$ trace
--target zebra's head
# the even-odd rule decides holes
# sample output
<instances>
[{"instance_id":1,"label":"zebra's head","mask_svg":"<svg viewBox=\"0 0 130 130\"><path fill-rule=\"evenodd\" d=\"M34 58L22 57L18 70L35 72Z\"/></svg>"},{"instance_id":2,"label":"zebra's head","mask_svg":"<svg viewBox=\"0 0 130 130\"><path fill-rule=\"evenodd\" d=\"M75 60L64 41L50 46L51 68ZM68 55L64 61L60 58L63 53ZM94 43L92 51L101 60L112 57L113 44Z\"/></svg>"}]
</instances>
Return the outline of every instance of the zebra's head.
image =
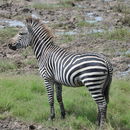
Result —
<instances>
[{"instance_id":1,"label":"zebra's head","mask_svg":"<svg viewBox=\"0 0 130 130\"><path fill-rule=\"evenodd\" d=\"M25 48L31 44L31 36L28 31L29 30L25 30L20 32L19 33L9 41L12 43L9 44L9 48L13 50L16 50L21 48Z\"/></svg>"},{"instance_id":2,"label":"zebra's head","mask_svg":"<svg viewBox=\"0 0 130 130\"><path fill-rule=\"evenodd\" d=\"M39 19L30 17L26 19L26 29L22 29L25 30L19 33L13 38L11 40L11 44L9 44L9 48L13 50L16 50L20 48L26 48L28 46L34 46L35 42L39 40L39 42L42 38L42 40L44 44L44 40L49 39L50 42L53 41L53 34L51 32ZM38 39L38 40L34 40L34 39Z\"/></svg>"},{"instance_id":3,"label":"zebra's head","mask_svg":"<svg viewBox=\"0 0 130 130\"><path fill-rule=\"evenodd\" d=\"M31 38L32 38L31 34L32 30L31 23L28 24L28 19L26 19L26 27L23 28L22 31L21 31L15 36L10 40L10 44L8 45L10 49L15 50L22 48L25 48L31 45Z\"/></svg>"}]
</instances>

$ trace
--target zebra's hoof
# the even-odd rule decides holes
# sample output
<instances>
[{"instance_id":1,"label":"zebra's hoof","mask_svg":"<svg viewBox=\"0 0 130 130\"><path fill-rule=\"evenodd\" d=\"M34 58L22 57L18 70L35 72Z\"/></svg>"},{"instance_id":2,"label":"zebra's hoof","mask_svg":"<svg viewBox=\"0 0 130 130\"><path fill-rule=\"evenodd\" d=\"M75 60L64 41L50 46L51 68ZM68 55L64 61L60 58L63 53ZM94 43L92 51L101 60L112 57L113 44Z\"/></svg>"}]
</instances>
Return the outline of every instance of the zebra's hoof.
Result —
<instances>
[{"instance_id":1,"label":"zebra's hoof","mask_svg":"<svg viewBox=\"0 0 130 130\"><path fill-rule=\"evenodd\" d=\"M61 119L65 119L65 116L61 116Z\"/></svg>"},{"instance_id":2,"label":"zebra's hoof","mask_svg":"<svg viewBox=\"0 0 130 130\"><path fill-rule=\"evenodd\" d=\"M48 119L48 121L51 121L52 120L50 116Z\"/></svg>"},{"instance_id":3,"label":"zebra's hoof","mask_svg":"<svg viewBox=\"0 0 130 130\"><path fill-rule=\"evenodd\" d=\"M65 119L65 113L61 113L61 119Z\"/></svg>"},{"instance_id":4,"label":"zebra's hoof","mask_svg":"<svg viewBox=\"0 0 130 130\"><path fill-rule=\"evenodd\" d=\"M94 123L98 126L100 126L100 122L98 120Z\"/></svg>"},{"instance_id":5,"label":"zebra's hoof","mask_svg":"<svg viewBox=\"0 0 130 130\"><path fill-rule=\"evenodd\" d=\"M51 116L48 118L49 121L53 121L55 117L55 115Z\"/></svg>"}]
</instances>

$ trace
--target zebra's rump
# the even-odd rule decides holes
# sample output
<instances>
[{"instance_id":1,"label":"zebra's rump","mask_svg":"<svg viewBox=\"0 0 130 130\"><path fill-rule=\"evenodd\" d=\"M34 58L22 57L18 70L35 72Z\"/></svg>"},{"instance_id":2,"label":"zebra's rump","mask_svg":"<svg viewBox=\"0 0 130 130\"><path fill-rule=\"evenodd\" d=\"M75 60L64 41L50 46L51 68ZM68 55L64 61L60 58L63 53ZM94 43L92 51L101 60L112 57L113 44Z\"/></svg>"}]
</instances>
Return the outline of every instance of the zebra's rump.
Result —
<instances>
[{"instance_id":1,"label":"zebra's rump","mask_svg":"<svg viewBox=\"0 0 130 130\"><path fill-rule=\"evenodd\" d=\"M62 84L69 86L73 86L77 87L78 86L82 86L87 82L95 82L95 83L100 81L100 83L104 82L108 73L108 69L106 63L106 62L103 58L98 55L94 54L90 55L91 54L80 54L82 55L77 55L73 56L68 59L67 58L68 65L65 65L65 64L63 60L61 65L62 67L62 71L60 71L58 79Z\"/></svg>"}]
</instances>

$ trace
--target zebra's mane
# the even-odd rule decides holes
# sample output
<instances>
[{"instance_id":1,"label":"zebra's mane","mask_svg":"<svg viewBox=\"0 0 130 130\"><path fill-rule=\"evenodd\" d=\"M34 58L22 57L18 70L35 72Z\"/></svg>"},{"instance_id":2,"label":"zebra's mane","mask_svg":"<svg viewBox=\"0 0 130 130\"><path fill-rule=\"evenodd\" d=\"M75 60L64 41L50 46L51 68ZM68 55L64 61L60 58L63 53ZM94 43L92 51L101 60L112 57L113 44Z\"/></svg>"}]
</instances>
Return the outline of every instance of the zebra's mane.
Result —
<instances>
[{"instance_id":1,"label":"zebra's mane","mask_svg":"<svg viewBox=\"0 0 130 130\"><path fill-rule=\"evenodd\" d=\"M54 37L54 36L52 32L49 28L49 27L44 24L43 24L41 20L37 18L28 17L26 20L27 25L31 25L29 26L33 27L33 25L37 25L41 27L41 29L42 27L44 32L47 31L45 32L49 35L47 36L52 38L52 42Z\"/></svg>"}]
</instances>

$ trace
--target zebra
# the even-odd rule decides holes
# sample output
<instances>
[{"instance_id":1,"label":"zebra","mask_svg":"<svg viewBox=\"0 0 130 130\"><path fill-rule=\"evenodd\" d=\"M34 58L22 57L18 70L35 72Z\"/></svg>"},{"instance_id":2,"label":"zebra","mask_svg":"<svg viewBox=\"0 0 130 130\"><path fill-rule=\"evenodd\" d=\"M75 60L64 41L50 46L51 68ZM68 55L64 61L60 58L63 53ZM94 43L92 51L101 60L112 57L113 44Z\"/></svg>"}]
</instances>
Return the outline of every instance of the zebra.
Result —
<instances>
[{"instance_id":1,"label":"zebra","mask_svg":"<svg viewBox=\"0 0 130 130\"><path fill-rule=\"evenodd\" d=\"M45 85L48 95L48 99L50 107L50 118L48 118L52 120L55 118L54 101L54 86L56 90L56 95L60 108L61 114L61 118L63 118L64 119L66 114L62 98L62 85L73 87L78 87L83 86L87 87L87 88L95 102L96 102L98 108L97 123L100 127L103 127L106 121L107 103L108 105L109 99L109 90L112 79L112 76L113 70L111 62L102 54L94 53L91 52L87 53L73 53L62 48L54 44L53 35L46 25L43 24L41 20L36 18L35 18L30 17L26 18L26 30L18 33L13 39L12 37L12 41L9 45L9 49L16 50L21 48L25 48L29 46L31 46L37 59L40 73L44 80Z\"/></svg>"}]
</instances>

